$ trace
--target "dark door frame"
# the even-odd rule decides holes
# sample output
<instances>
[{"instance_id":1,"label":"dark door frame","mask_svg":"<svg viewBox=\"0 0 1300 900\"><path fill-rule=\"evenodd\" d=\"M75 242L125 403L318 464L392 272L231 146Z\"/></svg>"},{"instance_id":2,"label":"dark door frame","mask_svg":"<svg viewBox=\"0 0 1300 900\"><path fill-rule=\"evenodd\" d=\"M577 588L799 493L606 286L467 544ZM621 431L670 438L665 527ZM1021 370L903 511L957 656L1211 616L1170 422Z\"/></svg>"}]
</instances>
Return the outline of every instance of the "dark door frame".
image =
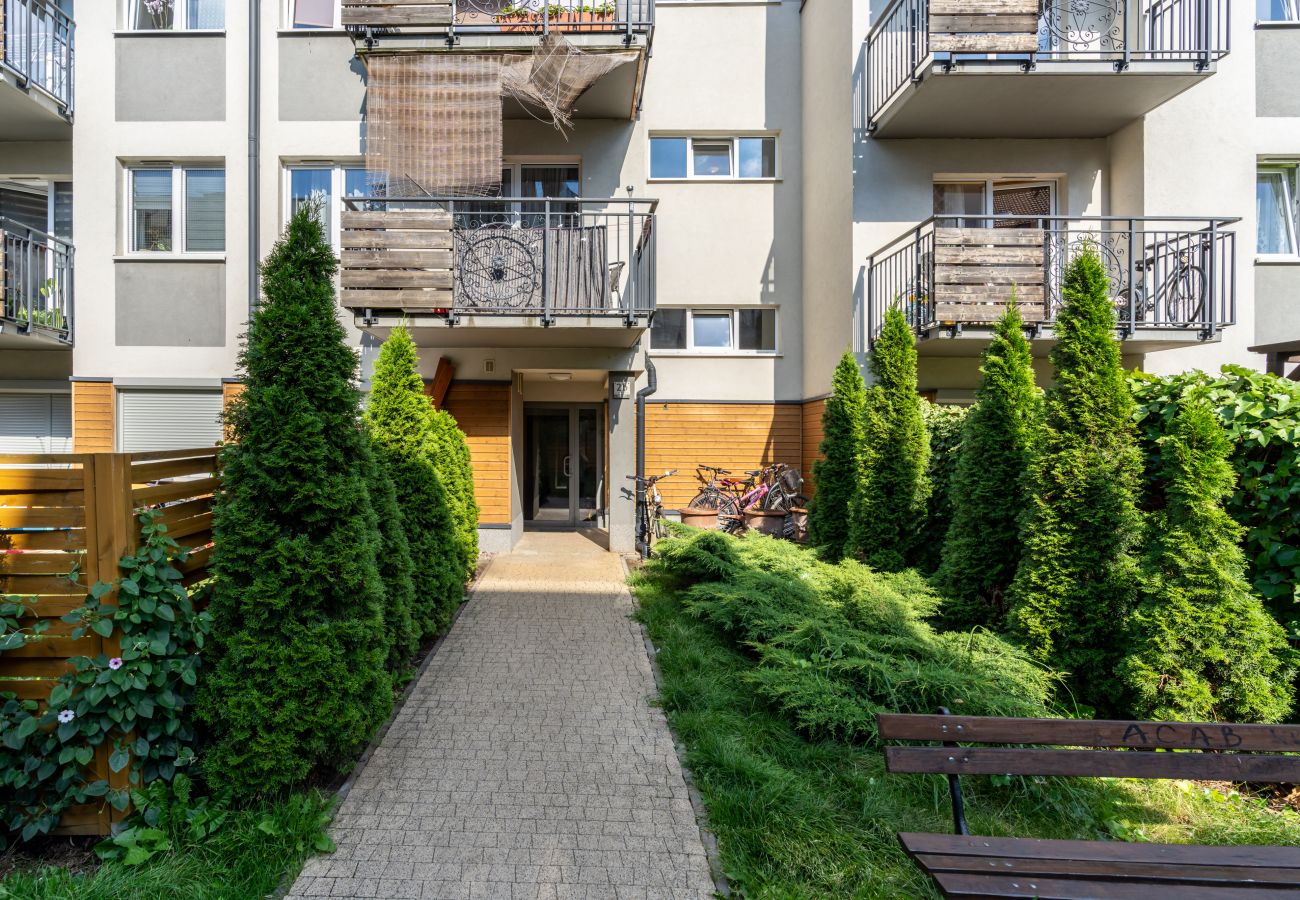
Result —
<instances>
[{"instance_id":1,"label":"dark door frame","mask_svg":"<svg viewBox=\"0 0 1300 900\"><path fill-rule=\"evenodd\" d=\"M599 401L578 402L526 401L524 405L525 451L525 484L532 486L533 490L525 492L525 522L529 527L567 530L578 528L602 528L607 514L604 502L605 486L607 478L604 428L606 412L604 403ZM583 409L596 412L596 469L597 479L594 492L596 507L592 521L582 521L580 516L581 486L580 469L571 465L569 480L569 517L567 522L541 521L531 518L536 491L535 448L531 422L532 414L537 413L567 411L569 419L568 443L568 459L578 459L580 449L579 414Z\"/></svg>"}]
</instances>

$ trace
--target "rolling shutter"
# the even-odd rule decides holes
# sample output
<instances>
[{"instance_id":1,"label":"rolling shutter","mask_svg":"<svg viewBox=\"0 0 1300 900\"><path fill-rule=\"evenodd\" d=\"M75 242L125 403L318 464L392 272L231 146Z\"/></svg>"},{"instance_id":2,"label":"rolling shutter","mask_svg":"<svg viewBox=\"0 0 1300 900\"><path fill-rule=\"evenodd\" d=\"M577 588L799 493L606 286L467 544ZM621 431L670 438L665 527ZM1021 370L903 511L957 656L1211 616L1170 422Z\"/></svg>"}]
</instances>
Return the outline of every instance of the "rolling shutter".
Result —
<instances>
[{"instance_id":1,"label":"rolling shutter","mask_svg":"<svg viewBox=\"0 0 1300 900\"><path fill-rule=\"evenodd\" d=\"M119 442L121 452L134 452L211 447L222 439L221 417L223 402L221 390L157 390L121 389L118 393Z\"/></svg>"},{"instance_id":2,"label":"rolling shutter","mask_svg":"<svg viewBox=\"0 0 1300 900\"><path fill-rule=\"evenodd\" d=\"M71 453L71 399L68 393L0 393L0 453Z\"/></svg>"}]
</instances>

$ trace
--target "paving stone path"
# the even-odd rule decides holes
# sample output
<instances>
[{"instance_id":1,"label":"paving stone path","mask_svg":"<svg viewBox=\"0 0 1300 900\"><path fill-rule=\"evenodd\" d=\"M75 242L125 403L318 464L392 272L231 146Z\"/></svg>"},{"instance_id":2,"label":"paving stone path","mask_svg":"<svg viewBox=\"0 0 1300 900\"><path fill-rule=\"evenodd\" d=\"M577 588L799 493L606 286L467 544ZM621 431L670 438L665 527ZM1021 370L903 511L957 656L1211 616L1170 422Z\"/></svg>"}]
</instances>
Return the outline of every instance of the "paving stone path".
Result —
<instances>
[{"instance_id":1,"label":"paving stone path","mask_svg":"<svg viewBox=\"0 0 1300 900\"><path fill-rule=\"evenodd\" d=\"M633 608L619 560L579 534L529 533L513 553L493 559L472 599L431 661L387 734L351 788L331 828L338 852L310 860L287 897L421 898L531 900L713 897L714 888L699 830L664 716L647 702L655 688L639 626L628 618Z\"/></svg>"}]
</instances>

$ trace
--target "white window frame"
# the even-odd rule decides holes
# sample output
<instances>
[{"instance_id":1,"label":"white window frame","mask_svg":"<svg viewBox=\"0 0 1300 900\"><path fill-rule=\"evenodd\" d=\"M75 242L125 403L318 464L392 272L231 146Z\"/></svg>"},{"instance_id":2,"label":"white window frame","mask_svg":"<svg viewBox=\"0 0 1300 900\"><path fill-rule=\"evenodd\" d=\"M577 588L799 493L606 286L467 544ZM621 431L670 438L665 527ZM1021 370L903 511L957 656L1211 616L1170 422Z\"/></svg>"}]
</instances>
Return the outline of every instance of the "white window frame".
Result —
<instances>
[{"instance_id":1,"label":"white window frame","mask_svg":"<svg viewBox=\"0 0 1300 900\"><path fill-rule=\"evenodd\" d=\"M994 207L994 190L999 189L1009 189L1039 187L1048 187L1050 191L1050 216L1060 215L1058 206L1059 188L1059 179L1051 176L1023 175L1000 175L996 176L946 174L934 176L931 186L935 187L945 184L984 184L984 207L981 215L992 216Z\"/></svg>"},{"instance_id":2,"label":"white window frame","mask_svg":"<svg viewBox=\"0 0 1300 900\"><path fill-rule=\"evenodd\" d=\"M140 9L139 0L125 0L125 12L124 19L127 23L126 30L146 34L154 33L187 32L220 34L225 32L227 28L189 28L189 8L185 0L173 0L173 22L171 28L142 28L138 20ZM223 5L223 21L231 12L229 2Z\"/></svg>"},{"instance_id":3,"label":"white window frame","mask_svg":"<svg viewBox=\"0 0 1300 900\"><path fill-rule=\"evenodd\" d=\"M1257 167L1257 176L1266 173L1278 173L1282 175L1283 190L1289 213L1285 221L1289 239L1290 251L1281 253L1264 253L1256 249L1257 258L1270 261L1285 260L1292 261L1300 259L1300 161L1278 160L1260 161ZM1256 224L1257 234L1260 224L1257 220Z\"/></svg>"},{"instance_id":4,"label":"white window frame","mask_svg":"<svg viewBox=\"0 0 1300 900\"><path fill-rule=\"evenodd\" d=\"M341 18L341 0L333 0L333 23L329 26L318 26L296 27L293 20L296 0L283 0L282 7L283 21L283 30L294 33L306 34L319 33L342 29Z\"/></svg>"},{"instance_id":5,"label":"white window frame","mask_svg":"<svg viewBox=\"0 0 1300 900\"><path fill-rule=\"evenodd\" d=\"M284 173L281 212L282 217L281 224L282 228L288 224L292 214L293 191L292 186L292 172L299 170L330 170L330 220L333 224L333 233L328 237L336 254L341 250L341 216L346 207L343 202L347 171L364 171L364 164L361 160L343 161L317 160L288 161L283 164Z\"/></svg>"},{"instance_id":6,"label":"white window frame","mask_svg":"<svg viewBox=\"0 0 1300 900\"><path fill-rule=\"evenodd\" d=\"M653 335L650 339L649 353L654 356L741 357L775 357L781 355L781 332L779 307L765 304L739 307L719 307L711 306L689 307L674 307L660 306L662 310L684 310L686 314L685 332L686 344L685 349L659 348L653 346ZM774 321L774 345L772 350L750 349L740 349L738 345L740 336L740 313L745 310L771 310ZM729 314L731 319L731 344L730 348L704 347L694 347L693 317L697 314Z\"/></svg>"},{"instance_id":7,"label":"white window frame","mask_svg":"<svg viewBox=\"0 0 1300 900\"><path fill-rule=\"evenodd\" d=\"M125 179L123 199L125 219L124 227L125 243L122 255L140 258L166 258L183 257L189 259L224 259L227 251L186 251L186 212L185 189L189 169L220 169L226 171L225 161L212 162L158 163L124 163ZM172 174L171 188L172 212L172 249L164 251L136 249L136 244L133 185L136 172L142 170L170 170ZM226 202L223 208L223 230L225 234L225 244L229 245L228 218L229 183L227 178Z\"/></svg>"},{"instance_id":8,"label":"white window frame","mask_svg":"<svg viewBox=\"0 0 1300 900\"><path fill-rule=\"evenodd\" d=\"M1256 2L1257 23L1267 25L1274 24L1289 25L1300 24L1300 0L1281 0L1284 13L1283 18L1258 18L1259 6Z\"/></svg>"},{"instance_id":9,"label":"white window frame","mask_svg":"<svg viewBox=\"0 0 1300 900\"><path fill-rule=\"evenodd\" d=\"M668 183L688 181L710 183L774 183L782 180L781 142L779 132L738 132L721 134L695 133L652 133L647 139L646 149L647 181L651 183ZM741 139L772 139L774 149L774 176L742 177L740 173L739 143ZM687 141L686 156L686 177L672 176L654 176L652 170L652 142L658 139L683 139ZM703 176L694 174L694 146L696 141L707 144L728 143L730 150L730 176Z\"/></svg>"}]
</instances>

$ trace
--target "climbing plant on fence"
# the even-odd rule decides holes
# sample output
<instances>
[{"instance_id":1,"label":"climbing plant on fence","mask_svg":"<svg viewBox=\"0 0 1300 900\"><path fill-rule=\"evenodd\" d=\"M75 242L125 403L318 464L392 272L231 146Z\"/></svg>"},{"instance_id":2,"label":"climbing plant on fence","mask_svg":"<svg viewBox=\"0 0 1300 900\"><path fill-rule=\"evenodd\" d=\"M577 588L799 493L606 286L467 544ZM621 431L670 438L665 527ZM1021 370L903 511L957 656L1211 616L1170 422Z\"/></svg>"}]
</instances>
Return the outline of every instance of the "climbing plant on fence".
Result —
<instances>
[{"instance_id":1,"label":"climbing plant on fence","mask_svg":"<svg viewBox=\"0 0 1300 900\"><path fill-rule=\"evenodd\" d=\"M1156 459L1159 438L1169 432L1181 406L1195 396L1210 404L1233 445L1230 460L1239 479L1225 506L1233 517L1246 528L1245 547L1253 585L1292 634L1300 630L1300 386L1280 377L1226 365L1218 375L1196 371L1159 378L1138 374L1129 381L1138 406L1136 417L1148 459ZM1159 490L1150 473L1158 470L1149 464L1147 490Z\"/></svg>"},{"instance_id":2,"label":"climbing plant on fence","mask_svg":"<svg viewBox=\"0 0 1300 900\"><path fill-rule=\"evenodd\" d=\"M195 762L195 731L191 711L205 643L212 626L209 613L198 611L177 567L187 556L167 533L156 512L147 510L140 514L142 546L120 561L121 577L114 583L97 582L82 605L63 616L75 640L91 632L120 643L120 656L73 657L70 670L55 683L45 704L0 692L0 846L15 837L25 841L53 830L68 807L101 799L121 811L129 804L129 785L113 786L90 767L98 747L111 747L108 765L113 774L129 769L128 784L170 782L178 771ZM0 654L22 647L44 630L27 626L27 603L19 597L0 599Z\"/></svg>"}]
</instances>

